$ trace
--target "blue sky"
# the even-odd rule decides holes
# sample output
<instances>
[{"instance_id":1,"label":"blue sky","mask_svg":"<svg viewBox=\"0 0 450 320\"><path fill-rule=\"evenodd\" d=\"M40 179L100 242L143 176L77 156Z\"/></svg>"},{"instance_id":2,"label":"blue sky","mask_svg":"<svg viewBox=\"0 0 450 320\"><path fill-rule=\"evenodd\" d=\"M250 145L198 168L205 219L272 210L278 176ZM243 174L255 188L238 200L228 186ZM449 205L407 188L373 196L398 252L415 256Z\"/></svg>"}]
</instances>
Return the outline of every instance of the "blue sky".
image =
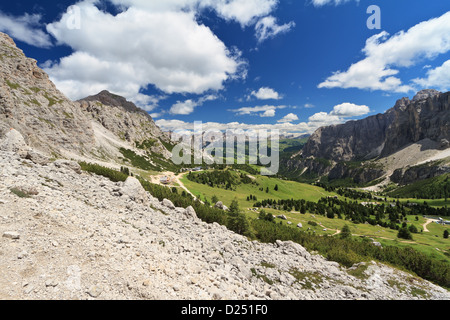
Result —
<instances>
[{"instance_id":1,"label":"blue sky","mask_svg":"<svg viewBox=\"0 0 450 320\"><path fill-rule=\"evenodd\" d=\"M171 0L96 0L68 1L14 1L0 4L0 30L9 34L29 57L35 58L61 91L74 100L97 93L105 89L124 96L149 112L163 129L190 129L194 121L203 121L206 126L220 129L235 128L246 129L255 128L278 129L285 133L310 133L320 126L339 123L384 112L395 104L396 100L406 96L412 98L418 90L428 88L447 92L450 88L450 5L449 0L396 0ZM367 20L373 15L366 10L372 5L380 7L381 29L368 29Z\"/></svg>"}]
</instances>

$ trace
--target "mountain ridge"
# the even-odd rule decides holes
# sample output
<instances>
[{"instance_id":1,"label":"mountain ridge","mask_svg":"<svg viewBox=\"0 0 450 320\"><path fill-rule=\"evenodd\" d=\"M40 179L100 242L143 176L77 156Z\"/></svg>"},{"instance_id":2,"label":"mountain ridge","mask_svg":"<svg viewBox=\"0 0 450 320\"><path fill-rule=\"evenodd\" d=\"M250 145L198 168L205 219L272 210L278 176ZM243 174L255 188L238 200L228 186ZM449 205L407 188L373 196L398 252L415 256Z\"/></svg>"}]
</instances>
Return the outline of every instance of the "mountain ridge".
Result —
<instances>
[{"instance_id":1,"label":"mountain ridge","mask_svg":"<svg viewBox=\"0 0 450 320\"><path fill-rule=\"evenodd\" d=\"M6 34L0 32L0 57L1 61L0 70L0 136L4 136L12 127L20 132L31 147L53 158L73 158L85 161L110 161L121 165L121 149L128 149L143 156L147 153L155 154L169 160L171 154L164 145L170 145L170 138L158 128L149 114L124 98L105 91L78 101L72 101L59 91L44 71L37 66L37 61L26 57L22 50L17 47L12 39ZM139 145L145 145L149 148L139 149Z\"/></svg>"},{"instance_id":2,"label":"mountain ridge","mask_svg":"<svg viewBox=\"0 0 450 320\"><path fill-rule=\"evenodd\" d=\"M431 150L441 151L450 148L450 92L444 93L429 89L418 92L413 99L405 98L398 100L394 106L383 114L374 115L361 120L351 121L344 124L325 127L320 128L313 133L302 150L288 159L284 159L282 163L284 174L295 171L294 178L307 178L316 180L324 176L329 176L333 179L352 179L359 184L364 184L392 174L382 161L415 144L422 144L427 147L422 151ZM416 165L412 162L407 165Z\"/></svg>"}]
</instances>

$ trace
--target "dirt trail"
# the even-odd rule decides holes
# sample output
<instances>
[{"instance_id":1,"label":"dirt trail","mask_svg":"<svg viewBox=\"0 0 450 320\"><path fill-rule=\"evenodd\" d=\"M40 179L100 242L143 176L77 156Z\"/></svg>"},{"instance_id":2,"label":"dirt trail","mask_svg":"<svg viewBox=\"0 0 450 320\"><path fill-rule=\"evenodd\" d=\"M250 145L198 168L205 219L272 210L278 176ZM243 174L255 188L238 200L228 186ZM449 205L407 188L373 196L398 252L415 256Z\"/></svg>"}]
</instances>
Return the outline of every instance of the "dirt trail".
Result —
<instances>
[{"instance_id":1,"label":"dirt trail","mask_svg":"<svg viewBox=\"0 0 450 320\"><path fill-rule=\"evenodd\" d=\"M172 172L163 172L159 174L151 177L151 182L154 184L163 185L165 184L161 183L161 178L166 177L170 178L171 183L167 186L175 186L177 185L189 194L193 196L195 200L197 197L185 187L181 180L188 172L182 173L178 175L177 175Z\"/></svg>"},{"instance_id":2,"label":"dirt trail","mask_svg":"<svg viewBox=\"0 0 450 320\"><path fill-rule=\"evenodd\" d=\"M428 225L436 221L436 220L431 219L427 219L426 223L423 225L423 231L426 232L430 232L427 228Z\"/></svg>"}]
</instances>

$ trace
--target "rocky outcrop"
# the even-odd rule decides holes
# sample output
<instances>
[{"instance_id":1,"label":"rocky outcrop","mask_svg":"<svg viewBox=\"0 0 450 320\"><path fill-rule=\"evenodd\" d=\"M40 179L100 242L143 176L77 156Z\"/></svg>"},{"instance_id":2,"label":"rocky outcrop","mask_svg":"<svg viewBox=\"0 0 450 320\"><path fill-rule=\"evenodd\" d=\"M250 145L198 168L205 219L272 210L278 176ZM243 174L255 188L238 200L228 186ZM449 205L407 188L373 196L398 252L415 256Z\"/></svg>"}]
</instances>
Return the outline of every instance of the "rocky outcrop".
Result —
<instances>
[{"instance_id":1,"label":"rocky outcrop","mask_svg":"<svg viewBox=\"0 0 450 320\"><path fill-rule=\"evenodd\" d=\"M12 39L5 34L0 32L0 136L5 135L12 127L20 132L29 145L48 154L60 154L60 148L79 154L86 152L93 146L93 132L89 123L81 112L80 108L62 94L49 79L46 73L38 67L35 60L27 58L21 50L16 47Z\"/></svg>"},{"instance_id":2,"label":"rocky outcrop","mask_svg":"<svg viewBox=\"0 0 450 320\"><path fill-rule=\"evenodd\" d=\"M410 144L425 139L430 139L437 142L450 139L450 93L443 93L433 90L422 90L411 100L404 98L398 101L395 106L384 114L369 117L363 120L346 122L346 124L320 128L311 136L302 153L304 159L310 156L338 161L368 160L381 156L387 156Z\"/></svg>"},{"instance_id":3,"label":"rocky outcrop","mask_svg":"<svg viewBox=\"0 0 450 320\"><path fill-rule=\"evenodd\" d=\"M36 60L27 58L8 35L0 32L0 138L9 133L12 128L20 132L26 143L36 150L50 157L74 157L101 161L106 159L119 162L119 148L136 149L139 145L162 158L169 159L171 154L164 145L170 145L170 138L159 129L148 114L124 98L105 91L95 96L89 97L81 102L73 102L63 95L50 80L47 74L37 66ZM104 136L108 136L108 145L97 142L103 140ZM102 127L100 135L96 126Z\"/></svg>"},{"instance_id":4,"label":"rocky outcrop","mask_svg":"<svg viewBox=\"0 0 450 320\"><path fill-rule=\"evenodd\" d=\"M404 168L395 170L391 177L390 176L391 181L400 185L407 185L412 183L418 181L429 179L449 173L450 173L450 167L447 163L446 165L438 161L418 166Z\"/></svg>"},{"instance_id":5,"label":"rocky outcrop","mask_svg":"<svg viewBox=\"0 0 450 320\"><path fill-rule=\"evenodd\" d=\"M166 145L171 143L169 135L163 132L156 125L149 114L124 98L106 91L99 92L99 94L82 99L78 101L83 111L90 117L107 129L112 132L121 139L128 142L135 147L141 148L160 155L167 159L171 158L171 152L164 146L162 142L166 143Z\"/></svg>"},{"instance_id":6,"label":"rocky outcrop","mask_svg":"<svg viewBox=\"0 0 450 320\"><path fill-rule=\"evenodd\" d=\"M412 100L405 98L398 100L395 106L384 114L380 114L356 121L350 121L344 124L320 128L312 135L301 152L290 159L285 159L282 165L287 173L298 169L302 170L300 176L307 174L319 177L327 175L332 179L339 179L352 178L355 182L364 183L381 177L387 173L381 168L375 168L370 164L366 166L362 165L355 169L348 166L347 162L361 162L387 157L412 144L425 140L434 142L442 151L449 147L450 133L450 93L441 93L435 90L422 90ZM324 165L324 161L328 161L328 165Z\"/></svg>"}]
</instances>

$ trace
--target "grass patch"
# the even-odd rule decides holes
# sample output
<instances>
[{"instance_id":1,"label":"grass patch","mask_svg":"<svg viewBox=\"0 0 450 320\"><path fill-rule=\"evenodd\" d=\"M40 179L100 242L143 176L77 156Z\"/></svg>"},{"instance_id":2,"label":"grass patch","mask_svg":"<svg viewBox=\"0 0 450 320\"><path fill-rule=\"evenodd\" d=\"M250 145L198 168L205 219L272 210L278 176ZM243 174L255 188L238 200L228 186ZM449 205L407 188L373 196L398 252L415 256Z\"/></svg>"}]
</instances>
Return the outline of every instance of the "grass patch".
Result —
<instances>
[{"instance_id":1,"label":"grass patch","mask_svg":"<svg viewBox=\"0 0 450 320\"><path fill-rule=\"evenodd\" d=\"M30 102L38 106L41 106L41 103L39 102L34 98L30 100Z\"/></svg>"},{"instance_id":2,"label":"grass patch","mask_svg":"<svg viewBox=\"0 0 450 320\"><path fill-rule=\"evenodd\" d=\"M251 268L252 275L257 278L260 279L261 279L266 283L270 285L273 285L274 283L274 281L273 281L267 277L268 276L262 274L258 274L255 268Z\"/></svg>"},{"instance_id":3,"label":"grass patch","mask_svg":"<svg viewBox=\"0 0 450 320\"><path fill-rule=\"evenodd\" d=\"M368 269L368 265L366 264L360 264L354 268L349 269L347 272L349 274L359 279L364 280L369 278L369 276L364 272Z\"/></svg>"},{"instance_id":4,"label":"grass patch","mask_svg":"<svg viewBox=\"0 0 450 320\"><path fill-rule=\"evenodd\" d=\"M31 190L26 190L22 188L12 188L11 187L10 192L14 194L20 198L31 198L32 196L37 194L37 192L29 191Z\"/></svg>"},{"instance_id":5,"label":"grass patch","mask_svg":"<svg viewBox=\"0 0 450 320\"><path fill-rule=\"evenodd\" d=\"M314 290L315 286L320 284L323 282L323 278L320 274L316 273L308 272L302 272L296 269L292 269L288 272L296 279L296 282L301 284L304 289L313 290Z\"/></svg>"},{"instance_id":6,"label":"grass patch","mask_svg":"<svg viewBox=\"0 0 450 320\"><path fill-rule=\"evenodd\" d=\"M42 118L39 117L38 119L42 122L43 122L47 123L50 127L54 128L56 127L55 124L52 124L54 123L46 119Z\"/></svg>"},{"instance_id":7,"label":"grass patch","mask_svg":"<svg viewBox=\"0 0 450 320\"><path fill-rule=\"evenodd\" d=\"M6 79L5 81L8 86L13 90L17 90L18 89L22 87L19 84L13 83Z\"/></svg>"}]
</instances>

